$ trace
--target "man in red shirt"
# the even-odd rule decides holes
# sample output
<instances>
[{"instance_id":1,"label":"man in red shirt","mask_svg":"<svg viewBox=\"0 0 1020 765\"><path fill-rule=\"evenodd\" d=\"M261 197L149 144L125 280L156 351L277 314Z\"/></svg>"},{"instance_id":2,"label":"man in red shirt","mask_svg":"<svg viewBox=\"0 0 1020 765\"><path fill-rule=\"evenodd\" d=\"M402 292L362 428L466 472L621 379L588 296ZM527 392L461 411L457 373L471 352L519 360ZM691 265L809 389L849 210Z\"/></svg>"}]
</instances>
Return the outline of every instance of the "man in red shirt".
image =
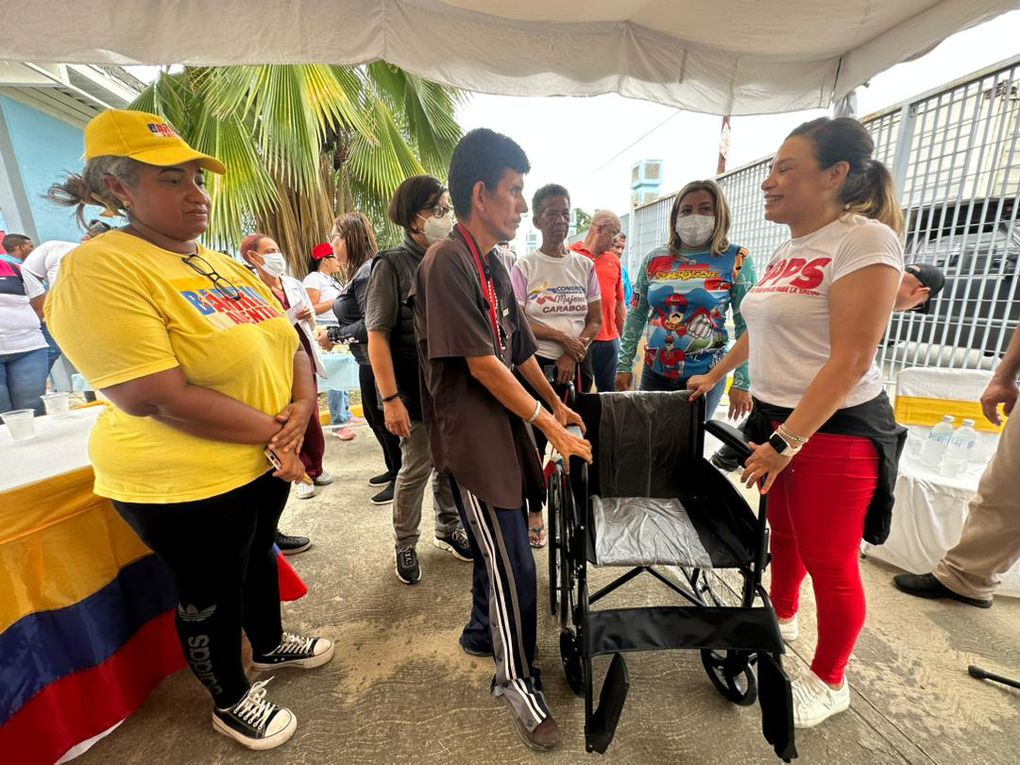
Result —
<instances>
[{"instance_id":1,"label":"man in red shirt","mask_svg":"<svg viewBox=\"0 0 1020 765\"><path fill-rule=\"evenodd\" d=\"M612 211L602 210L595 213L585 239L570 246L572 250L586 256L594 261L596 274L601 287L603 319L600 331L592 342L589 352L589 357L593 370L596 389L600 392L614 391L620 343L620 336L626 316L626 307L620 259L613 249L615 237L622 232L619 218Z\"/></svg>"}]
</instances>

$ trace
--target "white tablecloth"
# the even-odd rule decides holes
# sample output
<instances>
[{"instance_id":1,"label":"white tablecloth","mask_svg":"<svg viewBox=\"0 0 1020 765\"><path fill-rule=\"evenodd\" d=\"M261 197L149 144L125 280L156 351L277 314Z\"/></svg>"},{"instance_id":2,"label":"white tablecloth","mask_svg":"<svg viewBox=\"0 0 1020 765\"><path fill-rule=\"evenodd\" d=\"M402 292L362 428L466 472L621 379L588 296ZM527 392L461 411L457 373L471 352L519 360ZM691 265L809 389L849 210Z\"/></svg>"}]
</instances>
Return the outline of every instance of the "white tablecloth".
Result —
<instances>
[{"instance_id":1,"label":"white tablecloth","mask_svg":"<svg viewBox=\"0 0 1020 765\"><path fill-rule=\"evenodd\" d=\"M906 571L917 574L931 572L946 551L958 543L969 505L975 494L986 463L971 464L963 475L953 478L941 475L935 469L924 466L919 462L920 433L913 429L902 458L895 489L895 502L889 539L881 546L862 545L862 551L869 557L887 562ZM1016 564L1005 576L997 594L1020 598L1020 564ZM991 452L988 434L981 434L983 443L979 444L981 456L987 459Z\"/></svg>"},{"instance_id":2,"label":"white tablecloth","mask_svg":"<svg viewBox=\"0 0 1020 765\"><path fill-rule=\"evenodd\" d=\"M6 426L0 426L0 493L35 483L88 466L88 436L94 424L104 407L92 406L70 411L67 417L59 418L44 416L34 418L35 437L28 441L13 442Z\"/></svg>"},{"instance_id":3,"label":"white tablecloth","mask_svg":"<svg viewBox=\"0 0 1020 765\"><path fill-rule=\"evenodd\" d=\"M318 387L320 391L333 390L357 390L359 386L359 365L350 353L330 353L322 352L320 357L327 374L325 379L317 378ZM72 387L75 392L82 392L92 390L90 385L80 373L75 373L72 377Z\"/></svg>"}]
</instances>

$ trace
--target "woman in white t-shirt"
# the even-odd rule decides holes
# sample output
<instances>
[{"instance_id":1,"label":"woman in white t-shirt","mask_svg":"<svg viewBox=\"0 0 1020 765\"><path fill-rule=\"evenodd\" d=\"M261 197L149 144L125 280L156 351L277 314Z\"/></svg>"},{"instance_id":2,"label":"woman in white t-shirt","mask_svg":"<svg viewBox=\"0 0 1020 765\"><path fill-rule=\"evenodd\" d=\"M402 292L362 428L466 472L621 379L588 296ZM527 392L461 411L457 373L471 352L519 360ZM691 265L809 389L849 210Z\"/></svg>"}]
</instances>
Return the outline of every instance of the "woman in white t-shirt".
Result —
<instances>
[{"instance_id":1,"label":"woman in white t-shirt","mask_svg":"<svg viewBox=\"0 0 1020 765\"><path fill-rule=\"evenodd\" d=\"M536 250L516 260L510 272L515 295L536 338L537 350L535 357L541 367L557 384L564 385L574 381L580 392L591 389L593 376L588 357L588 347L600 329L602 321L601 291L592 260L564 247L570 220L570 199L567 189L557 184L549 184L538 189L532 199L533 223L542 232L542 245ZM529 508L529 536L533 547L544 546L546 539L541 506ZM544 453L546 440L537 429L535 435L540 454ZM535 395L539 395L522 379L522 384Z\"/></svg>"},{"instance_id":2,"label":"woman in white t-shirt","mask_svg":"<svg viewBox=\"0 0 1020 765\"><path fill-rule=\"evenodd\" d=\"M38 416L43 414L42 396L45 392L48 369L47 344L40 327L45 292L41 283L28 271L19 265L0 259L0 413L15 409L33 409Z\"/></svg>"},{"instance_id":3,"label":"woman in white t-shirt","mask_svg":"<svg viewBox=\"0 0 1020 765\"><path fill-rule=\"evenodd\" d=\"M892 490L902 440L874 358L891 313L904 264L899 235L903 222L888 170L871 156L875 144L856 120L822 118L802 124L782 143L764 185L766 219L789 226L792 238L777 249L760 280L741 303L748 331L710 374L690 378L689 387L702 396L731 370L749 358L754 411L750 425L756 447L741 478L750 486L759 481L769 496L772 559L771 597L785 641L796 639L799 586L810 572L817 603L818 643L810 671L794 681L794 725L809 728L850 706L844 673L866 615L858 558L861 537L880 543L888 533Z\"/></svg>"}]
</instances>

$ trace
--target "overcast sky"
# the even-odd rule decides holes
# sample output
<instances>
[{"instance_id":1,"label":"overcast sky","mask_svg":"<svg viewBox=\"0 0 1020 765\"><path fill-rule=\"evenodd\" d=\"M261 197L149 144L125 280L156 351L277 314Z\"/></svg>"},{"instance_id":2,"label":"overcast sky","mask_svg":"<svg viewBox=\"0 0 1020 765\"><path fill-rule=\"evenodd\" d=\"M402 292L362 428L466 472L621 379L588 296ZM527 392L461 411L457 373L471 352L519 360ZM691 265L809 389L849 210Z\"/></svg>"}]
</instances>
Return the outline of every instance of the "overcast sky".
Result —
<instances>
[{"instance_id":1,"label":"overcast sky","mask_svg":"<svg viewBox=\"0 0 1020 765\"><path fill-rule=\"evenodd\" d=\"M475 94L458 115L464 131L485 126L509 135L524 147L533 168L527 179L527 196L544 183L557 182L570 189L573 205L589 210L608 207L621 214L630 209L630 167L641 159L663 159L663 193L673 192L691 180L715 175L721 118L612 95L584 98L524 98ZM928 55L875 76L869 87L857 89L860 118L1020 53L1020 11L1014 11L947 39ZM788 132L803 121L829 112L820 110L767 116L733 118L731 130L730 170L774 152ZM523 223L517 240L522 243L529 226Z\"/></svg>"}]
</instances>

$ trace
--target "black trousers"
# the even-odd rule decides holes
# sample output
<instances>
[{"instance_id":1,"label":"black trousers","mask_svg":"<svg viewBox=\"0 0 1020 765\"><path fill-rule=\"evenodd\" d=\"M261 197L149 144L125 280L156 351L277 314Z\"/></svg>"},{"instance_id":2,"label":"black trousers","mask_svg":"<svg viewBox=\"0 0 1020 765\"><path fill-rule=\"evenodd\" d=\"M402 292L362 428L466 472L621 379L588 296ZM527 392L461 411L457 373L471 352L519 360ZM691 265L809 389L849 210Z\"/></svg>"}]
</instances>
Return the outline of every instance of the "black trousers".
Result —
<instances>
[{"instance_id":1,"label":"black trousers","mask_svg":"<svg viewBox=\"0 0 1020 765\"><path fill-rule=\"evenodd\" d=\"M391 477L391 481L395 480L401 466L400 439L386 429L383 412L377 390L374 374L369 364L361 364L359 368L359 378L364 416L377 440L382 448L386 467Z\"/></svg>"},{"instance_id":2,"label":"black trousers","mask_svg":"<svg viewBox=\"0 0 1020 765\"><path fill-rule=\"evenodd\" d=\"M593 382L593 374L591 366L591 352L578 365L578 370L580 374L580 388L576 391L580 393L590 390ZM539 428L533 427L533 432L540 459L544 459L545 452L548 441ZM549 378L550 370L555 380L555 368L556 360L535 355L535 359ZM548 404L518 371L518 380L527 391L538 400L542 401L543 406L548 408ZM528 511L534 513L542 511L542 505L527 499ZM554 391L562 397L568 386L553 383ZM576 389L579 381L575 378L574 383Z\"/></svg>"},{"instance_id":3,"label":"black trousers","mask_svg":"<svg viewBox=\"0 0 1020 765\"><path fill-rule=\"evenodd\" d=\"M534 557L530 548L526 518L521 508L502 509L491 506L461 486L449 476L452 493L473 553L472 604L470 619L460 638L461 646L478 651L492 650L495 668L493 691L504 697L529 730L533 730L550 714L541 691L540 672L535 666L537 631L537 583Z\"/></svg>"},{"instance_id":4,"label":"black trousers","mask_svg":"<svg viewBox=\"0 0 1020 765\"><path fill-rule=\"evenodd\" d=\"M241 653L241 630L247 634L255 655L268 653L281 643L282 632L277 564L273 548L276 527L289 493L290 484L266 473L252 482L224 494L196 501L164 504L113 502L118 512L168 568L179 595L175 626L186 658L194 674L209 690L217 707L224 708L236 703L247 691L250 685L244 671Z\"/></svg>"}]
</instances>

